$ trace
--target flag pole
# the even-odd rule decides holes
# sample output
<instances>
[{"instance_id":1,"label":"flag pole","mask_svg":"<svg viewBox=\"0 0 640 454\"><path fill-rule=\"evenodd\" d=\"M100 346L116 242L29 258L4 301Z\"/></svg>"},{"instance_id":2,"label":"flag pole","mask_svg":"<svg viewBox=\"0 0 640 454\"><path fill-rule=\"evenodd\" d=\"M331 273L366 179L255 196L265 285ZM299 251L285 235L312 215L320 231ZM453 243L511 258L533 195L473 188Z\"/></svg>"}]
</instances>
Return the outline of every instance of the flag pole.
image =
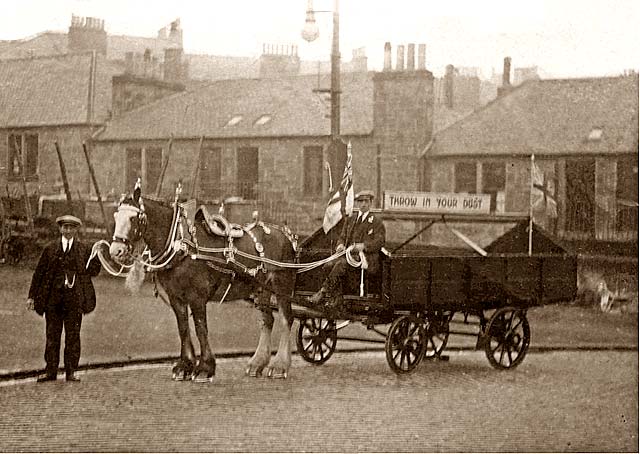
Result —
<instances>
[{"instance_id":1,"label":"flag pole","mask_svg":"<svg viewBox=\"0 0 640 454\"><path fill-rule=\"evenodd\" d=\"M528 255L531 256L532 254L532 241L533 219L533 198L534 176L534 169L535 161L534 154L531 154L530 179L530 186L529 221L529 225L528 248Z\"/></svg>"}]
</instances>

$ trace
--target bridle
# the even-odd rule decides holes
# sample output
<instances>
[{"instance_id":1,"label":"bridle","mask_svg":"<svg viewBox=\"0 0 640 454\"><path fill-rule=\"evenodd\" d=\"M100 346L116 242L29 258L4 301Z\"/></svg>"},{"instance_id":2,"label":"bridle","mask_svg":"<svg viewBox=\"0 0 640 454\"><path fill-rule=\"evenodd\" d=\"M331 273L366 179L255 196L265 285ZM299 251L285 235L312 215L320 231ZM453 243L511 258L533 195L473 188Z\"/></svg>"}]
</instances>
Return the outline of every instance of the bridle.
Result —
<instances>
[{"instance_id":1,"label":"bridle","mask_svg":"<svg viewBox=\"0 0 640 454\"><path fill-rule=\"evenodd\" d=\"M147 216L144 209L144 205L141 198L140 198L137 206L128 202L128 199L121 201L114 216L124 211L132 211L136 213L136 216L129 217L130 227L129 231L126 236L118 236L115 231L112 239L113 241L123 243L130 250L133 246L136 243L142 239L147 227Z\"/></svg>"}]
</instances>

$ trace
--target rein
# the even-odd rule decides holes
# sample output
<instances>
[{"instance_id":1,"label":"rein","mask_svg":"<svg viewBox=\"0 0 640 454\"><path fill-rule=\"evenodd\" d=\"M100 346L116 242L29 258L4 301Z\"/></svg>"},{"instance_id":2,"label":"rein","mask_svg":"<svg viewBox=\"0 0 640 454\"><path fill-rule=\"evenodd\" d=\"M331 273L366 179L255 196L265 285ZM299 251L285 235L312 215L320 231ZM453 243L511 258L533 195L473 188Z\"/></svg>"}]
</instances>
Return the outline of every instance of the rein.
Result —
<instances>
[{"instance_id":1,"label":"rein","mask_svg":"<svg viewBox=\"0 0 640 454\"><path fill-rule=\"evenodd\" d=\"M233 243L233 239L230 235L226 236L228 242L228 246L212 248L199 245L196 236L196 228L189 222L182 206L176 200L174 204L173 215L169 232L163 250L151 257L151 252L147 245L141 254L132 255L134 260L142 264L147 271L159 271L168 267L179 252L186 254L193 260L202 260L208 262L207 265L219 271L235 275L233 270L225 271L230 264L253 278L260 272L266 273L265 264L284 269L294 269L299 273L309 271L339 258L344 255L349 266L366 268L366 261L364 253L360 252L358 260L352 256L353 245L324 259L307 263L291 263L274 260L265 256L263 247L251 230L257 226L262 227L266 234L271 234L268 226L261 222L250 224L250 228L242 227L243 231L253 240L258 255L245 252L237 248ZM139 208L126 204L121 204L118 210L131 210L137 213L138 224L140 228L135 229L135 236L131 234L131 238L124 238L114 235L113 241L118 241L130 246L141 240L146 230L147 216L142 202ZM272 225L271 227L280 230L291 243L294 251L296 247L295 237L291 234L278 226ZM250 267L237 260L236 256L260 263L255 267ZM192 239L185 239L183 221L185 222ZM109 271L113 269L109 266L104 266ZM103 266L106 261L100 257ZM221 266L215 266L214 262Z\"/></svg>"}]
</instances>

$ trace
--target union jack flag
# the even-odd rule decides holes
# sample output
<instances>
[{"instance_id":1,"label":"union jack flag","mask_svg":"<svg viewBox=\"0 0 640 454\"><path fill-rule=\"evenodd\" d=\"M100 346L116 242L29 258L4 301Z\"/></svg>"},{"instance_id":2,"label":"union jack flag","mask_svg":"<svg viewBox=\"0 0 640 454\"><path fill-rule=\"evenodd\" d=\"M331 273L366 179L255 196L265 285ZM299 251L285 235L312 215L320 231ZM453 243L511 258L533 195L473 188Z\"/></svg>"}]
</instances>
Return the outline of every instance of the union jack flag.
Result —
<instances>
[{"instance_id":1,"label":"union jack flag","mask_svg":"<svg viewBox=\"0 0 640 454\"><path fill-rule=\"evenodd\" d=\"M354 205L353 173L352 164L352 147L350 141L347 146L347 157L342 179L339 186L330 197L328 204L326 208L323 223L323 229L326 234L332 228L339 223L342 217L348 216L352 213Z\"/></svg>"}]
</instances>

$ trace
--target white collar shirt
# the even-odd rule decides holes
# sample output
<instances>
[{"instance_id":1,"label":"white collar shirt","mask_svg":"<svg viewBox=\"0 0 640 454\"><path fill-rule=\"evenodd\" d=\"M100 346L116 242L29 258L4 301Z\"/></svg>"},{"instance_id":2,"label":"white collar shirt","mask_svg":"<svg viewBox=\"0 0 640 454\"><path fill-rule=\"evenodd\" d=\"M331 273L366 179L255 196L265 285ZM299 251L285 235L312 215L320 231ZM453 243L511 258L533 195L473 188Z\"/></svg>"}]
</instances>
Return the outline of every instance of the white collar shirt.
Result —
<instances>
[{"instance_id":1,"label":"white collar shirt","mask_svg":"<svg viewBox=\"0 0 640 454\"><path fill-rule=\"evenodd\" d=\"M361 213L359 214L357 222L364 222L364 220L368 217L369 213L370 212L364 212L366 213Z\"/></svg>"},{"instance_id":2,"label":"white collar shirt","mask_svg":"<svg viewBox=\"0 0 640 454\"><path fill-rule=\"evenodd\" d=\"M71 248L73 244L73 238L69 239L62 237L62 242L63 252L68 252Z\"/></svg>"}]
</instances>

